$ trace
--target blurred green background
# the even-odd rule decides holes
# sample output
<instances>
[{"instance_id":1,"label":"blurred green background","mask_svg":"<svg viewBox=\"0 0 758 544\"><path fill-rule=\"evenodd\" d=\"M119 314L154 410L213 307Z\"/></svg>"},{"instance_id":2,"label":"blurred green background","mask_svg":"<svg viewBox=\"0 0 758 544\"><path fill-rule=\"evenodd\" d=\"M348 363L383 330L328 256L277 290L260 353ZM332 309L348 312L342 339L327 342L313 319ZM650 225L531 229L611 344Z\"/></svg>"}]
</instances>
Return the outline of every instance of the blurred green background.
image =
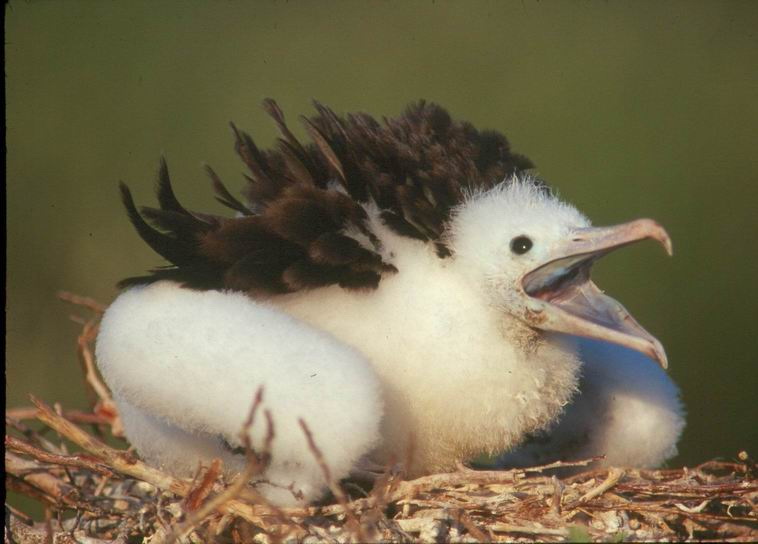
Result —
<instances>
[{"instance_id":1,"label":"blurred green background","mask_svg":"<svg viewBox=\"0 0 758 544\"><path fill-rule=\"evenodd\" d=\"M295 127L297 115L310 112L313 97L342 112L361 110L380 116L398 114L409 101L424 97L442 103L458 118L505 132L516 150L530 156L539 172L599 225L648 216L663 222L674 239L675 257L668 260L653 243L632 247L603 262L596 270L597 282L621 301L667 348L673 376L682 388L690 419L676 463L694 463L746 449L758 454L756 334L758 258L758 2L524 2L258 2L11 2L6 5L7 179L7 405L26 405L28 392L71 408L87 406L74 348L79 326L67 320L72 308L55 299L61 288L109 302L116 295L115 282L162 263L131 229L117 197L117 181L129 182L140 204L153 204L152 185L161 153L167 157L179 198L190 208L219 212L200 166L206 160L235 191L242 187L242 165L235 155L227 124L231 119L267 147L276 131L258 105L264 97L276 97Z\"/></svg>"}]
</instances>

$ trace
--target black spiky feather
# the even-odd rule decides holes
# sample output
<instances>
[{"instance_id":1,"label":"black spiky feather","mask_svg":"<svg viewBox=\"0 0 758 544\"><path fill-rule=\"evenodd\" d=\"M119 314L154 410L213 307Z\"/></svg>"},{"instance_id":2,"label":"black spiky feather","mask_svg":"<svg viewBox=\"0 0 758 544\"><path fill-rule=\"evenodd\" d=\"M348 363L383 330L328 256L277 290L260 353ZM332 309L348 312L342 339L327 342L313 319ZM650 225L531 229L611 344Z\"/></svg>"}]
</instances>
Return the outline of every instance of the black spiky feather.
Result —
<instances>
[{"instance_id":1,"label":"black spiky feather","mask_svg":"<svg viewBox=\"0 0 758 544\"><path fill-rule=\"evenodd\" d=\"M217 200L239 214L229 218L186 211L174 195L166 163L161 161L156 192L160 208L137 208L126 185L121 184L122 198L129 217L141 237L171 265L150 271L149 275L125 279L120 286L170 279L198 289L229 289L271 294L335 284L351 289L376 288L383 274L396 272L394 265L381 259L379 241L370 230L363 204L373 199L385 224L396 233L432 243L441 259L450 254L441 237L452 209L462 201L467 190L486 188L533 166L526 157L512 153L506 137L495 131L478 131L468 122L454 121L443 107L423 101L411 104L400 117L378 121L364 113L340 116L316 101L317 115L302 119L312 142L303 144L288 130L282 110L269 98L263 105L282 133L274 150L260 150L249 135L232 126L236 150L248 169L245 204L231 194L211 168L207 168ZM368 249L347 233L361 232L374 246Z\"/></svg>"}]
</instances>

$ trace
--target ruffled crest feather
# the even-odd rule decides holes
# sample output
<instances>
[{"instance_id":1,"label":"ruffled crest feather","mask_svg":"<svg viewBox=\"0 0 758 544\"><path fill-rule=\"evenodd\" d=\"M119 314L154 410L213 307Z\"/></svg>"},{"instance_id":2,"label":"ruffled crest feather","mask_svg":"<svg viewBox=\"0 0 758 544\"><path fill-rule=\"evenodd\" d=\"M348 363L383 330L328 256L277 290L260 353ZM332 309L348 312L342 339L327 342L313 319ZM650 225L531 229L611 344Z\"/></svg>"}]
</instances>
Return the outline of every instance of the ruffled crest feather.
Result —
<instances>
[{"instance_id":1,"label":"ruffled crest feather","mask_svg":"<svg viewBox=\"0 0 758 544\"><path fill-rule=\"evenodd\" d=\"M233 219L189 212L179 203L172 188L165 160L161 160L156 191L160 208L136 208L127 187L122 185L122 195L129 217L142 238L172 265L151 271L151 275L123 280L121 286L170 279L198 289L224 288L274 294L334 284L351 289L375 288L384 274L395 272L395 267L382 259L379 239L370 230L364 205L373 200L379 208L382 221L395 233L432 243L441 259L450 255L442 234L453 210L471 190L485 190L504 179L532 167L530 160L511 152L506 138L501 133L477 130L469 123L455 121L438 105L422 101L410 105L400 117L378 121L363 112L342 117L315 101L316 115L302 120L313 143L301 144L287 127L283 113L274 100L268 99L262 104L282 133L275 149L260 150L249 135L232 125L236 150L247 168L246 205L231 194L211 168L206 167L217 200L240 215ZM374 247L365 247L345 232L361 232Z\"/></svg>"}]
</instances>

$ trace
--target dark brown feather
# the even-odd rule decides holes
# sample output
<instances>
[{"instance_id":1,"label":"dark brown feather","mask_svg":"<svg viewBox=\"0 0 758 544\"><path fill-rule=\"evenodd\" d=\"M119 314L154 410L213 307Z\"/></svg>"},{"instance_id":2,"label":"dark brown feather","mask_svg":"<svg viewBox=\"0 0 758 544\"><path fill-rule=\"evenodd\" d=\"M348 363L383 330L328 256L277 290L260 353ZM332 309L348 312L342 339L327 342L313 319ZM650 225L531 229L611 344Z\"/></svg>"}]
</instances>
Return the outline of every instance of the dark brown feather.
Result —
<instances>
[{"instance_id":1,"label":"dark brown feather","mask_svg":"<svg viewBox=\"0 0 758 544\"><path fill-rule=\"evenodd\" d=\"M159 232L146 223L136 208L130 191L126 185L121 182L120 186L122 201L126 209L130 220L141 237L155 251L167 260L175 265L179 266L192 263L194 251L190 244L183 240L180 240L175 237Z\"/></svg>"},{"instance_id":2,"label":"dark brown feather","mask_svg":"<svg viewBox=\"0 0 758 544\"><path fill-rule=\"evenodd\" d=\"M161 210L177 212L183 215L192 216L178 201L173 191L169 174L168 167L165 157L161 157L156 186L156 194Z\"/></svg>"},{"instance_id":3,"label":"dark brown feather","mask_svg":"<svg viewBox=\"0 0 758 544\"><path fill-rule=\"evenodd\" d=\"M196 243L198 237L207 232L212 228L211 224L202 221L192 215L171 210L150 208L151 207L140 207L141 215L152 223L158 228L171 234L175 239L184 241L192 244Z\"/></svg>"},{"instance_id":4,"label":"dark brown feather","mask_svg":"<svg viewBox=\"0 0 758 544\"><path fill-rule=\"evenodd\" d=\"M122 185L122 197L128 216L142 238L171 264L145 276L124 280L122 286L168 279L199 289L225 288L264 294L283 293L335 284L348 289L376 289L383 275L398 271L382 258L380 241L370 229L364 204L372 199L380 209L380 218L394 233L432 243L439 258L450 256L443 234L452 211L468 190L489 188L505 178L532 167L530 160L511 152L507 138L495 131L478 131L470 123L454 121L441 106L423 101L411 104L400 117L378 121L363 112L342 117L316 101L316 116L302 119L313 143L300 143L286 125L284 114L274 100L266 99L263 107L277 125L282 136L274 150L260 150L249 135L231 125L235 138L235 148L249 171L244 192L250 203L244 204L230 193L212 169L207 168L217 200L243 217L227 218L186 211L175 196L165 161L161 160L156 191L160 208L143 208L139 213L126 186ZM371 241L371 249L345 233L360 232Z\"/></svg>"},{"instance_id":5,"label":"dark brown feather","mask_svg":"<svg viewBox=\"0 0 758 544\"><path fill-rule=\"evenodd\" d=\"M249 216L254 214L254 212L244 205L235 197L230 193L213 169L209 166L205 165L206 172L211 179L213 189L216 194L216 200L222 204L244 215Z\"/></svg>"}]
</instances>

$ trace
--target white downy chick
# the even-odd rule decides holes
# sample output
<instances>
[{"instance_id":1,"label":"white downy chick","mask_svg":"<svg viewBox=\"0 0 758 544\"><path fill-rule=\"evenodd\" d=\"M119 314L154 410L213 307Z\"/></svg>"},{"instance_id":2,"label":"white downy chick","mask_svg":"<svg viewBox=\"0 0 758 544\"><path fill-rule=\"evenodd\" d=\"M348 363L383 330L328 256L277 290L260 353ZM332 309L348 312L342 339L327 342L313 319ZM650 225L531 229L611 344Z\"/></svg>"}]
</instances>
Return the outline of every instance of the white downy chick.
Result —
<instances>
[{"instance_id":1,"label":"white downy chick","mask_svg":"<svg viewBox=\"0 0 758 544\"><path fill-rule=\"evenodd\" d=\"M476 132L469 124L452 122L443 109L422 103L384 126L361 114L342 119L319 104L319 116L305 124L317 145L304 149L287 130L277 106L267 103L285 138L279 154L261 155L248 136L237 133L238 151L251 170L250 207L234 199L211 171L218 198L240 214L233 219L189 213L175 199L164 163L157 188L161 209L136 209L127 188L121 188L129 216L142 238L173 265L127 283L158 283L126 291L106 313L97 348L98 362L124 414L127 436L141 454L177 471L193 469L193 460L220 456L235 468L223 440L233 447L256 387L263 384L276 429L271 465L258 486L278 505L298 502L280 486L292 485L310 502L326 489L323 477L295 421L304 416L336 479L344 476L363 455L380 464L410 456L409 476L448 470L478 455L507 451L556 422L577 391L583 359L587 358L586 385L609 389L599 395L617 396L625 380L592 380L594 369L610 352L595 358L579 351L577 337L592 338L633 349L666 366L664 348L615 301L601 292L589 279L591 264L614 249L650 237L671 251L669 236L657 223L646 219L595 229L579 211L555 198L541 183L522 172L530 163L509 151L502 135ZM646 388L652 383L666 397L673 421L681 417L676 389L665 374L630 370ZM679 433L655 438L660 453L636 452L623 459L631 465L662 461L674 448ZM596 423L619 432L656 433L654 428L621 427L586 410L575 426L577 433ZM585 449L592 455L607 447L609 441L596 439ZM618 366L638 364L623 357L608 364L612 376Z\"/></svg>"},{"instance_id":2,"label":"white downy chick","mask_svg":"<svg viewBox=\"0 0 758 544\"><path fill-rule=\"evenodd\" d=\"M455 469L456 464L482 453L492 454L516 447L527 435L544 429L555 422L576 391L582 362L577 346L578 339L552 331L611 337L644 350L663 364L667 363L660 344L640 327L616 301L600 293L589 280L589 268L598 255L642 237L655 237L668 244L664 231L648 219L615 227L593 229L581 213L543 190L531 178L507 180L487 191L471 194L453 214L446 236L453 257L442 262L425 243L396 235L381 223L377 210L368 210L372 229L400 272L383 280L377 290L361 295L333 287L275 297L270 303L361 350L373 364L382 382L385 402L381 444L375 456L379 461L402 456L406 448L413 447L412 475ZM654 377L670 384L665 372ZM679 438L676 433L668 437L672 444ZM677 390L669 388L675 402Z\"/></svg>"}]
</instances>

